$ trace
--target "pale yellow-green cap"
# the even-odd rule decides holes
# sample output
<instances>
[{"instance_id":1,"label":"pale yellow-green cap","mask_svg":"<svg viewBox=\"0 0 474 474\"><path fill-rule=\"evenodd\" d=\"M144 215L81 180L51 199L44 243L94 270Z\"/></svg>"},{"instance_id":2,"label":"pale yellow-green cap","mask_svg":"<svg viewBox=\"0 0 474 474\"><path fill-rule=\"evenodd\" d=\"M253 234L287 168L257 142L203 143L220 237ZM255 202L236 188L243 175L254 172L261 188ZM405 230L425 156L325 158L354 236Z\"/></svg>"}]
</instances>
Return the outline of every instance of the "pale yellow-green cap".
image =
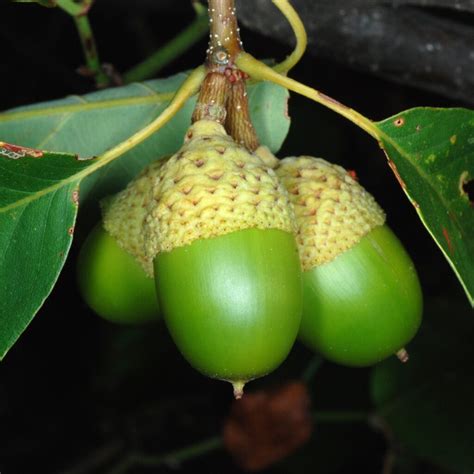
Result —
<instances>
[{"instance_id":1,"label":"pale yellow-green cap","mask_svg":"<svg viewBox=\"0 0 474 474\"><path fill-rule=\"evenodd\" d=\"M386 215L373 198L344 168L330 163L320 158L303 156L284 158L275 171L287 190L295 212L297 228L296 236L302 267L304 271L329 262L343 252L353 247L376 226L384 225Z\"/></svg>"},{"instance_id":2,"label":"pale yellow-green cap","mask_svg":"<svg viewBox=\"0 0 474 474\"><path fill-rule=\"evenodd\" d=\"M152 261L145 255L145 238L143 225L153 194L153 184L159 170L167 159L163 158L148 165L142 171L124 190L113 196L101 201L104 229L117 241L118 245L133 256L143 267L149 276L153 275Z\"/></svg>"},{"instance_id":3,"label":"pale yellow-green cap","mask_svg":"<svg viewBox=\"0 0 474 474\"><path fill-rule=\"evenodd\" d=\"M134 256L149 275L153 276L153 259L159 252L169 252L174 248L190 244L195 240L220 236L235 231L249 228L278 229L293 233L295 221L288 194L271 167L276 159L268 150L261 149L253 154L235 143L227 134L221 125L212 121L198 121L189 128L182 148L170 158L152 163L121 192L103 202L103 217L104 227L117 241L122 248Z\"/></svg>"},{"instance_id":4,"label":"pale yellow-green cap","mask_svg":"<svg viewBox=\"0 0 474 474\"><path fill-rule=\"evenodd\" d=\"M159 171L159 175L154 184L152 198L144 223L146 254L152 260L158 253L171 251L175 248L187 245L198 239L206 239L249 228L270 229L278 229L293 233L294 218L287 193L272 169L268 167L260 157L249 152L231 139L221 125L213 121L201 120L192 125L186 134L185 143L178 153L171 157Z\"/></svg>"}]
</instances>

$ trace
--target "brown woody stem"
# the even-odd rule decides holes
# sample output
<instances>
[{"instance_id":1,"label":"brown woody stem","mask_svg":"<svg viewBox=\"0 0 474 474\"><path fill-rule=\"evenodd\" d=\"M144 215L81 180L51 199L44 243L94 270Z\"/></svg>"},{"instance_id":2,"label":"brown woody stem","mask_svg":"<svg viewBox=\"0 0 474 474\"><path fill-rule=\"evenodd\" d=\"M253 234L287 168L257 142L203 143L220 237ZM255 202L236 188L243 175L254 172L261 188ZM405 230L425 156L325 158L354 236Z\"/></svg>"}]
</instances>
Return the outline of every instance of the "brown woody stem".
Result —
<instances>
[{"instance_id":1,"label":"brown woody stem","mask_svg":"<svg viewBox=\"0 0 474 474\"><path fill-rule=\"evenodd\" d=\"M210 33L209 46L207 52L206 66L208 73L206 78L202 85L195 110L192 118L193 122L204 119L211 120L224 124L226 119L226 104L231 84L228 79L229 75L225 72L233 70L233 59L241 52L239 35L235 12L234 0L209 0L209 15Z\"/></svg>"},{"instance_id":2,"label":"brown woody stem","mask_svg":"<svg viewBox=\"0 0 474 474\"><path fill-rule=\"evenodd\" d=\"M214 72L210 71L207 75L202 84L198 100L193 114L192 121L193 123L203 119L216 121L224 125L226 118L226 103L230 88L230 84L225 75L218 72Z\"/></svg>"},{"instance_id":3,"label":"brown woody stem","mask_svg":"<svg viewBox=\"0 0 474 474\"><path fill-rule=\"evenodd\" d=\"M251 151L255 151L259 146L259 142L252 122L250 116L245 80L240 73L235 82L232 84L227 104L227 115L225 125L227 132L233 137L235 141Z\"/></svg>"},{"instance_id":4,"label":"brown woody stem","mask_svg":"<svg viewBox=\"0 0 474 474\"><path fill-rule=\"evenodd\" d=\"M210 38L207 60L210 68L226 66L232 66L236 57L241 51L241 44L234 0L209 0Z\"/></svg>"},{"instance_id":5,"label":"brown woody stem","mask_svg":"<svg viewBox=\"0 0 474 474\"><path fill-rule=\"evenodd\" d=\"M217 121L225 126L227 131L237 143L241 144L251 151L258 149L259 143L250 118L245 82L246 77L235 65L235 60L242 50L234 0L209 0L210 39L206 63L208 74L202 85L197 104L192 118L193 122L204 119Z\"/></svg>"}]
</instances>

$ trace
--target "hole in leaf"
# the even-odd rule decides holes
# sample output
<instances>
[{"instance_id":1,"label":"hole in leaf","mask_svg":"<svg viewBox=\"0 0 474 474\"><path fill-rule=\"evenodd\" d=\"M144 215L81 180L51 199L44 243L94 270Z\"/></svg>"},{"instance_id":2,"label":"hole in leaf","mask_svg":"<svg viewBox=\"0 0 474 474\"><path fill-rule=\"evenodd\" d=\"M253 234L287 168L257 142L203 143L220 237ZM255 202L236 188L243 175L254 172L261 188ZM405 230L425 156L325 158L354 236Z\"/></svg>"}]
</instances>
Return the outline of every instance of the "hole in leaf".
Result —
<instances>
[{"instance_id":1,"label":"hole in leaf","mask_svg":"<svg viewBox=\"0 0 474 474\"><path fill-rule=\"evenodd\" d=\"M473 179L463 184L463 191L467 194L468 198L472 205L473 203L474 205L474 179Z\"/></svg>"},{"instance_id":2,"label":"hole in leaf","mask_svg":"<svg viewBox=\"0 0 474 474\"><path fill-rule=\"evenodd\" d=\"M402 127L405 123L405 119L402 117L397 118L394 122L394 125L397 127Z\"/></svg>"},{"instance_id":3,"label":"hole in leaf","mask_svg":"<svg viewBox=\"0 0 474 474\"><path fill-rule=\"evenodd\" d=\"M469 179L468 172L463 172L460 178L460 187L461 193L462 195L467 197L467 198L471 204L472 205L474 205L474 179L470 178Z\"/></svg>"}]
</instances>

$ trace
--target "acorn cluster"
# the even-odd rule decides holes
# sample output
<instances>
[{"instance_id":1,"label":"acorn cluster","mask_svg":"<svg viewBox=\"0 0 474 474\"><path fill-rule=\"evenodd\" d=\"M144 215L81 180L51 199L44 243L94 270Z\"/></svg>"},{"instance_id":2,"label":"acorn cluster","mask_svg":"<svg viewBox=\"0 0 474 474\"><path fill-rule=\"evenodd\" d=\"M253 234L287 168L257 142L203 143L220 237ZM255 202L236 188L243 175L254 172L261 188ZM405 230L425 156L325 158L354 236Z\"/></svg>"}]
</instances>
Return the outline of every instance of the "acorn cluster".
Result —
<instances>
[{"instance_id":1,"label":"acorn cluster","mask_svg":"<svg viewBox=\"0 0 474 474\"><path fill-rule=\"evenodd\" d=\"M236 397L241 396L244 384L273 370L286 358L297 337L329 360L352 366L370 365L399 352L414 335L421 321L422 303L420 287L414 266L401 244L385 224L385 215L373 198L347 171L320 158L302 157L277 160L261 149L253 153L236 143L218 122L199 119L188 129L183 147L170 158L151 164L119 194L105 201L103 207L103 227L95 230L81 253L81 286L85 299L98 314L120 322L145 321L162 315L173 338L184 357L204 375L232 382Z\"/></svg>"}]
</instances>

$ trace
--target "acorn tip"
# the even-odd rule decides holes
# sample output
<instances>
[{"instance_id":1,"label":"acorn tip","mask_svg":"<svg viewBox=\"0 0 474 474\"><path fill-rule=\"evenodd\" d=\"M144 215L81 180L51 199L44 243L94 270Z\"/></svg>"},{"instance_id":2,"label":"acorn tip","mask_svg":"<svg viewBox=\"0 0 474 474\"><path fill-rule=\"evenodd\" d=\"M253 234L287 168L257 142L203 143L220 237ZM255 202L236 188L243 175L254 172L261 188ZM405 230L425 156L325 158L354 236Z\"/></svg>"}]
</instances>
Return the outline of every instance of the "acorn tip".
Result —
<instances>
[{"instance_id":1,"label":"acorn tip","mask_svg":"<svg viewBox=\"0 0 474 474\"><path fill-rule=\"evenodd\" d=\"M234 398L238 400L241 399L244 393L244 390L245 382L241 381L235 381L237 382L232 382Z\"/></svg>"},{"instance_id":2,"label":"acorn tip","mask_svg":"<svg viewBox=\"0 0 474 474\"><path fill-rule=\"evenodd\" d=\"M409 355L406 349L405 348L401 348L396 354L397 358L403 363L404 363L408 362L409 358Z\"/></svg>"}]
</instances>

